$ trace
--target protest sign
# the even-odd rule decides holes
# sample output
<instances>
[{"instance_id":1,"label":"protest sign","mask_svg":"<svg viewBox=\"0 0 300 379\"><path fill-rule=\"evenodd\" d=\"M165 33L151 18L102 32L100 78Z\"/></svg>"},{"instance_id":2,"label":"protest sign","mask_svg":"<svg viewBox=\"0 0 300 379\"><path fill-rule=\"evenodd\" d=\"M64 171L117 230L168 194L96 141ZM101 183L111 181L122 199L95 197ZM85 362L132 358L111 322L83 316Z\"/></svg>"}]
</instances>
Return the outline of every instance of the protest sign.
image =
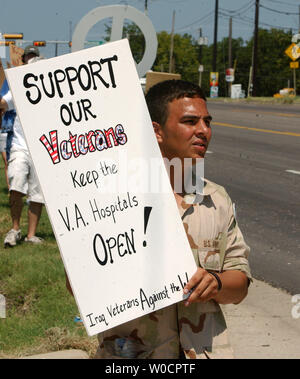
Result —
<instances>
[{"instance_id":1,"label":"protest sign","mask_svg":"<svg viewBox=\"0 0 300 379\"><path fill-rule=\"evenodd\" d=\"M159 184L153 174L153 167L162 160L127 39L53 58L15 68L6 71L12 94L44 196L48 213L79 310L88 334L92 335L182 300L183 296L182 286L195 271L196 267L171 188L166 170L160 170Z\"/></svg>"},{"instance_id":2,"label":"protest sign","mask_svg":"<svg viewBox=\"0 0 300 379\"><path fill-rule=\"evenodd\" d=\"M145 92L147 93L150 88L156 84L163 81L168 80L177 80L181 79L181 75L180 74L176 74L160 72L152 72L152 71L146 73L146 83Z\"/></svg>"},{"instance_id":3,"label":"protest sign","mask_svg":"<svg viewBox=\"0 0 300 379\"><path fill-rule=\"evenodd\" d=\"M10 59L13 66L19 66L23 65L22 57L24 52L24 49L21 48L12 44L9 46L10 54Z\"/></svg>"}]
</instances>

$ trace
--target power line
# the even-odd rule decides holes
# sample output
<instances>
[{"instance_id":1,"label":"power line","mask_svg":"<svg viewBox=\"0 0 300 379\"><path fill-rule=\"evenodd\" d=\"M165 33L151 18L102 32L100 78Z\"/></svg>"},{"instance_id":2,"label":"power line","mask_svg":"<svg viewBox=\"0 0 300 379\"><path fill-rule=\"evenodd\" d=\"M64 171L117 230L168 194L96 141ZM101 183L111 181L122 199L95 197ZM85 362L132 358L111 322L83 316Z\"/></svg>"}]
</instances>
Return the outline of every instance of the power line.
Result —
<instances>
[{"instance_id":1,"label":"power line","mask_svg":"<svg viewBox=\"0 0 300 379\"><path fill-rule=\"evenodd\" d=\"M263 22L260 21L260 25L262 26L266 26L266 27L278 29L285 30L297 29L295 26L294 28L290 26L282 26L274 25ZM240 19L246 21L244 22L249 22L249 24L253 24L254 20L249 18L248 20L242 18Z\"/></svg>"},{"instance_id":2,"label":"power line","mask_svg":"<svg viewBox=\"0 0 300 379\"><path fill-rule=\"evenodd\" d=\"M272 9L268 7L261 5L260 4L260 8L264 8L265 9L279 14L292 15L299 15L299 12L289 12L279 11L275 9Z\"/></svg>"},{"instance_id":3,"label":"power line","mask_svg":"<svg viewBox=\"0 0 300 379\"><path fill-rule=\"evenodd\" d=\"M214 14L214 10L213 10L207 14L199 19L196 20L182 27L177 29L176 27L176 30L177 32L180 31L197 23L198 24L200 23L198 22L205 21L206 18L209 17L213 14Z\"/></svg>"},{"instance_id":4,"label":"power line","mask_svg":"<svg viewBox=\"0 0 300 379\"><path fill-rule=\"evenodd\" d=\"M226 9L220 8L223 11L230 13L230 16L240 15L247 12L249 10L254 6L255 2L254 0L252 3L248 4L248 3L246 4L242 7L234 11ZM243 9L244 8L246 9Z\"/></svg>"},{"instance_id":5,"label":"power line","mask_svg":"<svg viewBox=\"0 0 300 379\"><path fill-rule=\"evenodd\" d=\"M174 4L178 3L182 3L188 1L186 0L161 0L159 1L164 1L168 3L176 3Z\"/></svg>"},{"instance_id":6,"label":"power line","mask_svg":"<svg viewBox=\"0 0 300 379\"><path fill-rule=\"evenodd\" d=\"M245 11L243 9L248 7L249 6L248 1L247 3L243 5L243 6L238 9L234 10L228 10L228 12L233 13L237 13L243 11L241 10ZM249 5L252 6L254 5L254 3L253 1L252 4Z\"/></svg>"},{"instance_id":7,"label":"power line","mask_svg":"<svg viewBox=\"0 0 300 379\"><path fill-rule=\"evenodd\" d=\"M274 0L264 0L266 1L279 4L285 6L298 7L298 5L296 4L288 3L284 2L284 4L282 1Z\"/></svg>"},{"instance_id":8,"label":"power line","mask_svg":"<svg viewBox=\"0 0 300 379\"><path fill-rule=\"evenodd\" d=\"M176 3L181 3L184 1L182 0L163 0L169 3L171 3L174 4L172 3L178 4Z\"/></svg>"},{"instance_id":9,"label":"power line","mask_svg":"<svg viewBox=\"0 0 300 379\"><path fill-rule=\"evenodd\" d=\"M219 7L219 11L218 13L220 17L228 19L232 17L235 23L246 26L253 27L254 22L254 18L247 17L246 14L255 4L255 0L250 2L248 2L239 8L235 10L224 9ZM213 10L201 17L181 27L175 28L175 32L178 33L186 31L195 31L199 29L199 23L202 26L206 25L212 22L214 11ZM293 30L298 30L297 27L275 25L260 21L260 27L271 28L275 28L286 31ZM300 14L297 12L282 12L283 14L290 13L289 15L293 15L296 16ZM164 0L167 2L172 2L172 0ZM154 2L156 0L148 0ZM139 1L145 1L141 0Z\"/></svg>"},{"instance_id":10,"label":"power line","mask_svg":"<svg viewBox=\"0 0 300 379\"><path fill-rule=\"evenodd\" d=\"M241 17L233 16L232 16L235 22L238 23L242 23L243 25L248 24L246 25L252 26L254 23L254 19L246 16ZM270 24L260 21L260 26L263 26L271 28L275 28L283 30L293 30L298 28L296 27L286 26L282 26ZM219 12L219 15L222 17L229 19L231 16L228 15L222 12Z\"/></svg>"}]
</instances>

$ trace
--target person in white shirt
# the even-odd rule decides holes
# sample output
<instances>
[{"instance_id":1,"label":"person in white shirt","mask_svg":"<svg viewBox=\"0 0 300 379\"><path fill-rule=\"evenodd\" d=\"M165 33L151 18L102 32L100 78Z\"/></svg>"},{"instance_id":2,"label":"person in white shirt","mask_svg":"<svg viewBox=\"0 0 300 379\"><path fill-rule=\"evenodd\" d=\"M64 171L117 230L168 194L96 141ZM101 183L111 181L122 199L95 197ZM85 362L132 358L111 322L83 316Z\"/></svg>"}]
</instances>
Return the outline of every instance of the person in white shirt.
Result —
<instances>
[{"instance_id":1,"label":"person in white shirt","mask_svg":"<svg viewBox=\"0 0 300 379\"><path fill-rule=\"evenodd\" d=\"M21 240L22 236L20 226L20 222L23 206L23 198L26 194L29 202L28 211L28 230L25 238L25 242L34 243L42 243L42 239L36 236L36 231L41 214L44 201L43 197L28 149L25 140L21 124L17 114L14 124L14 134L11 147L10 156L8 163L8 176L10 196L10 205L12 224L12 229L5 235L4 244L5 247L13 247ZM0 98L0 109L1 113L14 109L14 105L11 92L9 90L4 96ZM39 50L34 46L27 46L24 51L23 60L24 64L37 60L39 56Z\"/></svg>"}]
</instances>

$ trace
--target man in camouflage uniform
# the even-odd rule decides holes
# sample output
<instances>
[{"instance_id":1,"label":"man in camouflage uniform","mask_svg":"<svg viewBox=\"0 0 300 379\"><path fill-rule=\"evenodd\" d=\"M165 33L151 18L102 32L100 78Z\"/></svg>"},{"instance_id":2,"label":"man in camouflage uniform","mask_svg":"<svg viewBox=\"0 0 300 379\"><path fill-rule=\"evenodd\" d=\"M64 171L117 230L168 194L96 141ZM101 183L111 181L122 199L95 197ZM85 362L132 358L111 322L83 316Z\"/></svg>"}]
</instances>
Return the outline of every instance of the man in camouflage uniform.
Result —
<instances>
[{"instance_id":1,"label":"man in camouflage uniform","mask_svg":"<svg viewBox=\"0 0 300 379\"><path fill-rule=\"evenodd\" d=\"M177 303L121 325L99 334L98 358L205 358L233 358L233 352L228 341L225 320L219 304L240 303L246 296L251 277L247 258L249 251L236 221L232 203L224 188L205 179L203 199L192 193L174 193L178 207L198 269L184 288L184 293L191 293L187 300ZM195 165L198 159L203 159L211 137L210 116L207 109L205 96L199 87L187 82L173 80L160 83L151 88L146 96L148 106L154 129L163 157L171 160L176 157L181 159L190 158ZM169 178L174 189L174 172ZM184 165L182 164L182 176L184 176Z\"/></svg>"}]
</instances>

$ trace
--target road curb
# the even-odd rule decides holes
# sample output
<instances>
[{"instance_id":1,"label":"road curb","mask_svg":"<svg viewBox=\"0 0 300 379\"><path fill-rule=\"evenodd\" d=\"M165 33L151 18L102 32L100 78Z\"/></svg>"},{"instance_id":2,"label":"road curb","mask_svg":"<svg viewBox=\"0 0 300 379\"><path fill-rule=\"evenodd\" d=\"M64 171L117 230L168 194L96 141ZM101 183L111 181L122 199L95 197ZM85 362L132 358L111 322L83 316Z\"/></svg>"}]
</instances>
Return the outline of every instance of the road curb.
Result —
<instances>
[{"instance_id":1,"label":"road curb","mask_svg":"<svg viewBox=\"0 0 300 379\"><path fill-rule=\"evenodd\" d=\"M22 357L19 359L89 359L88 355L85 351L81 350L63 350L61 351L53 352L28 356Z\"/></svg>"}]
</instances>

